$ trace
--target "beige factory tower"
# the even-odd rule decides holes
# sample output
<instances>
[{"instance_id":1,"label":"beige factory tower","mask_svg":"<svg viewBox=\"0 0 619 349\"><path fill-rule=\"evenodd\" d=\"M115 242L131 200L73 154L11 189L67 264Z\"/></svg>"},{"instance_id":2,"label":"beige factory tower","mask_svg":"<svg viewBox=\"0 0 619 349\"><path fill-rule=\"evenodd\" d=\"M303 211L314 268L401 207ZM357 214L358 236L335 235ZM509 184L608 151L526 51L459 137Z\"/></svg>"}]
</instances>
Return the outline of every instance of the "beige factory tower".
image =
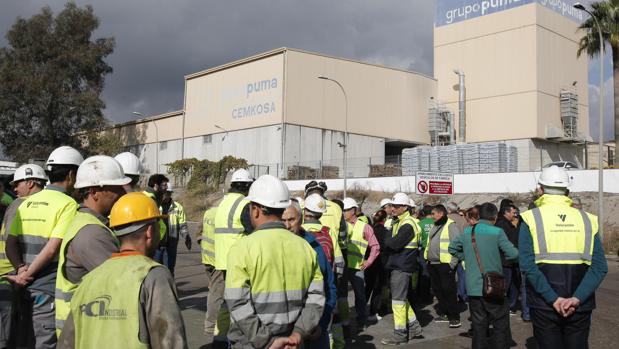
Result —
<instances>
[{"instance_id":1,"label":"beige factory tower","mask_svg":"<svg viewBox=\"0 0 619 349\"><path fill-rule=\"evenodd\" d=\"M590 140L588 106L588 58L584 55L577 59L578 41L581 35L577 30L581 15L572 7L572 1L528 0L438 0L434 37L434 74L439 83L437 101L453 113L456 133L459 129L459 93L456 87L460 80L454 70L458 70L465 75L466 97L466 143L505 141L518 147L520 168L535 168L550 161L569 160L584 165L584 140ZM459 133L456 138L461 141Z\"/></svg>"}]
</instances>

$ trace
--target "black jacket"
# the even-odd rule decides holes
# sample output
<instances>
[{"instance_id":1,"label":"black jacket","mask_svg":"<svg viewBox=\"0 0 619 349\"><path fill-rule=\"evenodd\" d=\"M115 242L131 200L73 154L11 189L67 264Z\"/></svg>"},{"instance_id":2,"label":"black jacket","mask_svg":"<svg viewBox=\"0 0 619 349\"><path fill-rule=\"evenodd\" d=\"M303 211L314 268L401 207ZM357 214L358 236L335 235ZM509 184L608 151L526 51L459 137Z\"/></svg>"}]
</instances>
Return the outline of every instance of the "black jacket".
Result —
<instances>
[{"instance_id":1,"label":"black jacket","mask_svg":"<svg viewBox=\"0 0 619 349\"><path fill-rule=\"evenodd\" d=\"M393 270L399 270L405 272L414 272L418 270L418 249L409 249L404 247L415 237L414 228L407 224L400 227L394 234L392 237L388 237L385 241L386 250L390 253L385 268Z\"/></svg>"},{"instance_id":2,"label":"black jacket","mask_svg":"<svg viewBox=\"0 0 619 349\"><path fill-rule=\"evenodd\" d=\"M514 247L518 248L518 243L519 227L514 226L513 224L501 215L497 219L495 226L501 228L505 233L508 239L514 246ZM502 265L505 267L512 267L518 265L517 260L506 260L503 255L501 255Z\"/></svg>"}]
</instances>

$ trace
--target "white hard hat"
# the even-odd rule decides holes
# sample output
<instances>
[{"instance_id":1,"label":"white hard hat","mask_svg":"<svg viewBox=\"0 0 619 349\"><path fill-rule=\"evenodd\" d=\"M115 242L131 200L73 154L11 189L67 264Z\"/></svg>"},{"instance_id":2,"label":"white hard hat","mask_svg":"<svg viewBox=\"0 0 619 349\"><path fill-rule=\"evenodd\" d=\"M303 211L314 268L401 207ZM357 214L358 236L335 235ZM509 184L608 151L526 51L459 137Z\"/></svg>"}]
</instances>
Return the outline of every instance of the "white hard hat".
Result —
<instances>
[{"instance_id":1,"label":"white hard hat","mask_svg":"<svg viewBox=\"0 0 619 349\"><path fill-rule=\"evenodd\" d=\"M383 208L387 205L391 205L392 204L392 200L389 198L385 198L380 201L380 208Z\"/></svg>"},{"instance_id":2,"label":"white hard hat","mask_svg":"<svg viewBox=\"0 0 619 349\"><path fill-rule=\"evenodd\" d=\"M538 182L539 184L544 186L553 187L566 188L570 186L570 178L567 172L564 168L560 168L554 165L543 169L540 175Z\"/></svg>"},{"instance_id":3,"label":"white hard hat","mask_svg":"<svg viewBox=\"0 0 619 349\"><path fill-rule=\"evenodd\" d=\"M351 198L345 198L343 201L343 208L344 210L348 210L355 207L359 207L358 204L355 199Z\"/></svg>"},{"instance_id":4,"label":"white hard hat","mask_svg":"<svg viewBox=\"0 0 619 349\"><path fill-rule=\"evenodd\" d=\"M84 160L83 156L75 149L69 146L62 146L57 148L50 154L46 163L47 169L49 170L51 165L72 165L79 166Z\"/></svg>"},{"instance_id":5,"label":"white hard hat","mask_svg":"<svg viewBox=\"0 0 619 349\"><path fill-rule=\"evenodd\" d=\"M117 186L129 184L131 180L130 178L125 176L121 165L114 158L103 155L98 155L87 158L78 168L76 176L76 182L74 187L78 189L83 188L108 185L111 186Z\"/></svg>"},{"instance_id":6,"label":"white hard hat","mask_svg":"<svg viewBox=\"0 0 619 349\"><path fill-rule=\"evenodd\" d=\"M14 185L15 183L23 180L32 179L38 179L42 180L47 181L47 177L43 168L35 164L25 164L16 169L14 174L13 179L10 183L10 185Z\"/></svg>"},{"instance_id":7,"label":"white hard hat","mask_svg":"<svg viewBox=\"0 0 619 349\"><path fill-rule=\"evenodd\" d=\"M121 165L126 176L127 175L133 175L137 176L140 175L140 161L137 156L130 152L124 152L115 156L114 159L118 161Z\"/></svg>"},{"instance_id":8,"label":"white hard hat","mask_svg":"<svg viewBox=\"0 0 619 349\"><path fill-rule=\"evenodd\" d=\"M252 179L250 172L245 169L238 169L233 173L231 178L231 182L253 182L253 177Z\"/></svg>"},{"instance_id":9,"label":"white hard hat","mask_svg":"<svg viewBox=\"0 0 619 349\"><path fill-rule=\"evenodd\" d=\"M411 198L410 200L409 198L409 206L415 208L416 206L416 205L415 201Z\"/></svg>"},{"instance_id":10,"label":"white hard hat","mask_svg":"<svg viewBox=\"0 0 619 349\"><path fill-rule=\"evenodd\" d=\"M248 200L269 208L287 208L291 203L289 190L285 183L273 176L269 175L263 175L253 182L249 190L248 196L245 198Z\"/></svg>"},{"instance_id":11,"label":"white hard hat","mask_svg":"<svg viewBox=\"0 0 619 349\"><path fill-rule=\"evenodd\" d=\"M318 213L324 213L327 211L326 202L324 198L320 195L316 193L309 195L305 200L305 208L309 210L310 211Z\"/></svg>"},{"instance_id":12,"label":"white hard hat","mask_svg":"<svg viewBox=\"0 0 619 349\"><path fill-rule=\"evenodd\" d=\"M399 192L401 193L397 193L393 196L392 201L391 203L394 205L401 205L410 206L411 202L410 198L405 193Z\"/></svg>"}]
</instances>

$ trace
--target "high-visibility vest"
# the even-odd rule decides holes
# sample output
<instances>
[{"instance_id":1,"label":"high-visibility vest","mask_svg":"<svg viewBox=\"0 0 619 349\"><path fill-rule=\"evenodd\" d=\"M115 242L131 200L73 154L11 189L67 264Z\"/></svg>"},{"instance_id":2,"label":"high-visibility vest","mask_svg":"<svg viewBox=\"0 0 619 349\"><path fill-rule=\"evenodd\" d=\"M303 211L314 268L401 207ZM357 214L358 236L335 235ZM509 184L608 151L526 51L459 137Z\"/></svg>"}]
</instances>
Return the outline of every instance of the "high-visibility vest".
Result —
<instances>
[{"instance_id":1,"label":"high-visibility vest","mask_svg":"<svg viewBox=\"0 0 619 349\"><path fill-rule=\"evenodd\" d=\"M103 346L107 348L151 348L147 343L142 343L139 339L139 317L140 307L139 302L141 285L151 269L160 265L148 257L141 255L131 255L110 258L98 267L85 276L73 295L71 303L71 311L75 327L75 348L98 348Z\"/></svg>"},{"instance_id":2,"label":"high-visibility vest","mask_svg":"<svg viewBox=\"0 0 619 349\"><path fill-rule=\"evenodd\" d=\"M598 221L597 217L584 211L571 207L571 201L568 197L561 195L552 195L544 194L536 203L538 207L522 213L521 217L527 224L531 233L536 264L546 263L551 264L582 264L591 265L595 235L598 231Z\"/></svg>"},{"instance_id":3,"label":"high-visibility vest","mask_svg":"<svg viewBox=\"0 0 619 349\"><path fill-rule=\"evenodd\" d=\"M11 225L10 234L16 236L19 242L21 252L23 261L28 264L32 263L51 238L57 238L62 239L67 229L74 217L78 209L78 204L73 198L59 191L49 189L45 189L28 197L18 208L16 216ZM52 261L53 264L59 260L57 254Z\"/></svg>"},{"instance_id":4,"label":"high-visibility vest","mask_svg":"<svg viewBox=\"0 0 619 349\"><path fill-rule=\"evenodd\" d=\"M449 230L450 225L455 223L454 221L448 218L445 224L440 228L441 230L436 234L440 234L439 241L439 255L440 263L450 263L453 256L449 253L448 248L450 243ZM427 261L428 256L428 252L430 248L430 243L431 241L429 233L426 238L426 247L424 251L424 257Z\"/></svg>"},{"instance_id":5,"label":"high-visibility vest","mask_svg":"<svg viewBox=\"0 0 619 349\"><path fill-rule=\"evenodd\" d=\"M59 265L56 279L55 300L55 310L56 334L59 337L70 312L71 299L74 291L78 285L68 280L65 270L66 262L67 247L77 235L81 229L88 225L96 225L100 226L108 232L114 239L118 246L118 240L112 231L107 227L96 217L89 213L78 211L65 234L60 248L59 257Z\"/></svg>"},{"instance_id":6,"label":"high-visibility vest","mask_svg":"<svg viewBox=\"0 0 619 349\"><path fill-rule=\"evenodd\" d=\"M163 220L159 218L158 223L159 221L160 235L160 242L164 241L166 237L167 233L167 228ZM148 191L143 191L142 193L154 200L156 203L156 196L155 194ZM161 211L161 208L158 209Z\"/></svg>"},{"instance_id":7,"label":"high-visibility vest","mask_svg":"<svg viewBox=\"0 0 619 349\"><path fill-rule=\"evenodd\" d=\"M341 250L346 248L345 242L340 240L339 236L341 220L342 220L342 211L339 205L329 200L325 199L326 205L326 212L322 214L321 218L319 220L322 225L329 227L330 233L332 237L335 236L335 240L333 241L333 245L338 244Z\"/></svg>"},{"instance_id":8,"label":"high-visibility vest","mask_svg":"<svg viewBox=\"0 0 619 349\"><path fill-rule=\"evenodd\" d=\"M249 316L256 314L260 321L275 335L283 335L284 331L290 330L299 317L304 305L324 306L324 296L315 294L314 291L324 291L323 277L317 261L317 254L304 239L282 228L274 228L257 230L240 240L231 248L225 286L225 295L226 303L231 309L231 317L232 323L240 322ZM235 309L235 301L251 302L251 306L245 306ZM309 290L313 293L308 296Z\"/></svg>"},{"instance_id":9,"label":"high-visibility vest","mask_svg":"<svg viewBox=\"0 0 619 349\"><path fill-rule=\"evenodd\" d=\"M348 230L347 265L348 268L356 269L360 269L363 262L368 245L368 241L365 240L363 232L367 224L359 220L357 220L354 225L347 223Z\"/></svg>"},{"instance_id":10,"label":"high-visibility vest","mask_svg":"<svg viewBox=\"0 0 619 349\"><path fill-rule=\"evenodd\" d=\"M186 225L186 215L183 207L179 202L173 201L169 209L168 214L169 225L168 228L168 236L171 238L179 238L180 232L183 225Z\"/></svg>"},{"instance_id":11,"label":"high-visibility vest","mask_svg":"<svg viewBox=\"0 0 619 349\"><path fill-rule=\"evenodd\" d=\"M358 219L367 224L369 223L369 220L367 216L363 215L361 216L359 216Z\"/></svg>"},{"instance_id":12,"label":"high-visibility vest","mask_svg":"<svg viewBox=\"0 0 619 349\"><path fill-rule=\"evenodd\" d=\"M212 207L205 212L203 218L203 227L201 241L201 248L202 264L214 266L215 264L215 244L214 237L215 223L214 223L217 210L217 207Z\"/></svg>"},{"instance_id":13,"label":"high-visibility vest","mask_svg":"<svg viewBox=\"0 0 619 349\"><path fill-rule=\"evenodd\" d=\"M415 233L414 237L407 244L404 248L413 249L417 249L419 246L419 239L420 235L419 226L409 212L404 212L402 215L398 216L399 219L397 223L394 224L393 229L393 233L396 237L399 229L405 225L410 225Z\"/></svg>"},{"instance_id":14,"label":"high-visibility vest","mask_svg":"<svg viewBox=\"0 0 619 349\"><path fill-rule=\"evenodd\" d=\"M243 237L244 228L241 222L241 214L244 207L249 203L241 193L227 193L224 197L218 207L215 217L215 232L214 236L215 246L215 268L218 270L227 270L227 260L230 247Z\"/></svg>"},{"instance_id":15,"label":"high-visibility vest","mask_svg":"<svg viewBox=\"0 0 619 349\"><path fill-rule=\"evenodd\" d=\"M0 275L6 274L14 270L13 266L6 256L5 251L6 248L5 243L8 236L9 231L10 227L12 221L15 217L17 209L22 202L23 202L25 198L17 198L12 202L6 210L2 224L0 228Z\"/></svg>"}]
</instances>

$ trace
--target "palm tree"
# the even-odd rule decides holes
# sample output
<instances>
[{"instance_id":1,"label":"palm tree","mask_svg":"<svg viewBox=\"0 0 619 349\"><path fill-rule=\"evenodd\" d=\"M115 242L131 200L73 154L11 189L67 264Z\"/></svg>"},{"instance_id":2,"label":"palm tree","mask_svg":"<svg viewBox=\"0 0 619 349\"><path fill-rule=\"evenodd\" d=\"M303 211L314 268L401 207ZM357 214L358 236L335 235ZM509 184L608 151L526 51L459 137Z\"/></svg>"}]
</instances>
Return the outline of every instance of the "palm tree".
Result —
<instances>
[{"instance_id":1,"label":"palm tree","mask_svg":"<svg viewBox=\"0 0 619 349\"><path fill-rule=\"evenodd\" d=\"M611 47L613 64L614 98L614 118L615 154L614 165L619 164L619 124L619 0L607 0L596 2L591 5L593 9L592 12L600 23L603 39L607 45ZM593 57L599 54L600 46L598 30L595 22L592 18L588 18L579 28L588 32L580 40L577 54L580 58L581 53L586 52L589 57ZM601 89L600 93L604 93Z\"/></svg>"}]
</instances>

